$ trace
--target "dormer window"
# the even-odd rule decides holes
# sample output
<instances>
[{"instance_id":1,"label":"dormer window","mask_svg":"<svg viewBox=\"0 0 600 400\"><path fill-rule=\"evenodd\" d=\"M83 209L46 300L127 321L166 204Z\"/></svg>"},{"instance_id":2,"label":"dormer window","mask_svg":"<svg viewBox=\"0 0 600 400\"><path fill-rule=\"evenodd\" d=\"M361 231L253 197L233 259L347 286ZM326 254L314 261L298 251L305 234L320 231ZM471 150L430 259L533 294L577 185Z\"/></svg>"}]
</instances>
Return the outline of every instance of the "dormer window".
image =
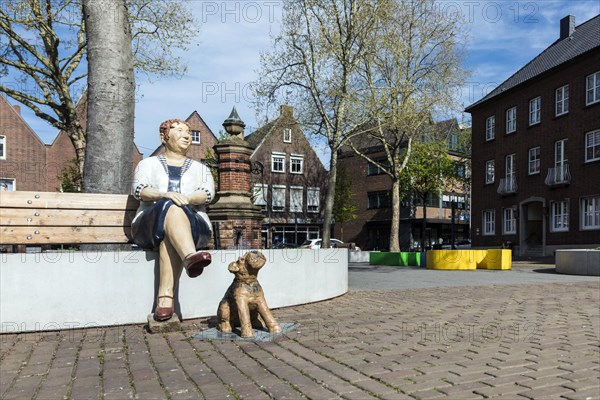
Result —
<instances>
[{"instance_id":1,"label":"dormer window","mask_svg":"<svg viewBox=\"0 0 600 400\"><path fill-rule=\"evenodd\" d=\"M192 130L191 133L192 143L197 144L201 143L200 142L200 131Z\"/></svg>"},{"instance_id":2,"label":"dormer window","mask_svg":"<svg viewBox=\"0 0 600 400\"><path fill-rule=\"evenodd\" d=\"M291 143L292 135L291 129L289 128L285 128L283 132L283 141L286 143Z\"/></svg>"}]
</instances>

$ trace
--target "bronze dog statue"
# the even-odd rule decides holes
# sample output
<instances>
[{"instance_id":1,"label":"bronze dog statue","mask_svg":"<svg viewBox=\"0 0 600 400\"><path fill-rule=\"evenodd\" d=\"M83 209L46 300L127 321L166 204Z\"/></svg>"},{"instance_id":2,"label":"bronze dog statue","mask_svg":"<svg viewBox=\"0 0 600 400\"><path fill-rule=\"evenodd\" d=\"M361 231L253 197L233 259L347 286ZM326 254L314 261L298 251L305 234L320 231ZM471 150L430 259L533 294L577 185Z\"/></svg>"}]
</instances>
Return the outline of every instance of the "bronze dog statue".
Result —
<instances>
[{"instance_id":1,"label":"bronze dog statue","mask_svg":"<svg viewBox=\"0 0 600 400\"><path fill-rule=\"evenodd\" d=\"M241 337L248 338L255 336L253 328L262 329L267 328L271 334L282 332L280 326L272 315L265 300L264 293L257 279L258 270L266 263L266 257L260 252L251 250L235 261L229 264L228 270L236 276L225 294L219 305L217 314L219 331L226 333L231 333L233 327L241 326ZM259 319L259 314L262 320Z\"/></svg>"}]
</instances>

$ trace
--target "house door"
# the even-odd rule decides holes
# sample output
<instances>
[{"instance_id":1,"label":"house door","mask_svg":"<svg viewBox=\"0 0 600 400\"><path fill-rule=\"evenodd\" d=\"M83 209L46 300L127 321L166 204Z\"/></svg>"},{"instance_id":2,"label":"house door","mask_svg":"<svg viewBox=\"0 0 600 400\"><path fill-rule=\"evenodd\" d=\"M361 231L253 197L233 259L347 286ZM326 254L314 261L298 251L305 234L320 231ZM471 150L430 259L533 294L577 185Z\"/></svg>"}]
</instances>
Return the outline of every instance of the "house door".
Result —
<instances>
[{"instance_id":1,"label":"house door","mask_svg":"<svg viewBox=\"0 0 600 400\"><path fill-rule=\"evenodd\" d=\"M520 218L519 251L519 255L543 256L546 239L545 234L546 230L544 214L544 200L527 200L521 204Z\"/></svg>"}]
</instances>

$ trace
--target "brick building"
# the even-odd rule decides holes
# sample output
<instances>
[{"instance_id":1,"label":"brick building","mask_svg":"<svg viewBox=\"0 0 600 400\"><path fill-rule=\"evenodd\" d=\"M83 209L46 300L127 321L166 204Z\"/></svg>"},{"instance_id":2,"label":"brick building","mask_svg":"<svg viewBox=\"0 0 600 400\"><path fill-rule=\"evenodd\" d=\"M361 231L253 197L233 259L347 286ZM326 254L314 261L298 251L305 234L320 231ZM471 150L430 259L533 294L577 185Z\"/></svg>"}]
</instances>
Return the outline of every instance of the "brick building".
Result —
<instances>
[{"instance_id":1,"label":"brick building","mask_svg":"<svg viewBox=\"0 0 600 400\"><path fill-rule=\"evenodd\" d=\"M392 183L391 178L376 166L355 154L353 150L345 147L338 157L338 177L346 172L351 176L353 200L356 207L356 218L343 224L336 223L333 232L334 236L346 242L353 242L363 250L389 250L392 214L391 191ZM425 248L435 244L450 243L452 234L451 206L454 201L455 213L454 227L456 240L469 239L469 196L465 188L457 188L442 193L429 195L426 202ZM401 251L422 247L420 241L424 215L422 201L415 199L405 199L401 201L399 234ZM439 121L435 126L438 136L448 138L448 152L457 163L463 165L465 156L457 149L460 127L456 120ZM361 151L369 155L372 160L385 163L386 157L382 146L375 143L360 143L359 147Z\"/></svg>"},{"instance_id":2,"label":"brick building","mask_svg":"<svg viewBox=\"0 0 600 400\"><path fill-rule=\"evenodd\" d=\"M293 108L282 104L279 117L273 120L246 137L246 141L255 148L250 158L255 168L252 175L253 203L261 207L266 217L263 221L262 230L263 242L270 244L294 243L299 245L306 240L320 237L322 226L322 203L327 185L327 172L305 135L293 114ZM262 164L262 169L256 167Z\"/></svg>"},{"instance_id":3,"label":"brick building","mask_svg":"<svg viewBox=\"0 0 600 400\"><path fill-rule=\"evenodd\" d=\"M18 105L12 106L4 96L0 96L0 185L9 190L32 191L56 191L60 189L61 183L59 177L64 168L76 157L75 150L68 136L64 131L60 131L51 144L45 144L20 115L20 109ZM76 109L81 123L85 125L86 96L83 96ZM133 150L133 169L142 158L142 155L134 143Z\"/></svg>"},{"instance_id":4,"label":"brick building","mask_svg":"<svg viewBox=\"0 0 600 400\"><path fill-rule=\"evenodd\" d=\"M576 27L574 16L567 16L560 21L560 37L535 58L483 98L465 109L472 115L472 211L473 246L478 247L497 247L506 242L514 244L520 255L548 255L559 248L591 247L600 244L600 15Z\"/></svg>"}]
</instances>

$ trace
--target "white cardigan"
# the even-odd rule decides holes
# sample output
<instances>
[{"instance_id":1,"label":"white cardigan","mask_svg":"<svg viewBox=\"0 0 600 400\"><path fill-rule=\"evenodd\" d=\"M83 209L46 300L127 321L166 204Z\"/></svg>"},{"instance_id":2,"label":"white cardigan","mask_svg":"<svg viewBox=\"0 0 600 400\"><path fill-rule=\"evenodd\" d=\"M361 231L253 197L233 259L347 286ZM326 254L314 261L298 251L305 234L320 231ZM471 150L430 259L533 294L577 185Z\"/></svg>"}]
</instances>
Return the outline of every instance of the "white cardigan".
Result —
<instances>
[{"instance_id":1,"label":"white cardigan","mask_svg":"<svg viewBox=\"0 0 600 400\"><path fill-rule=\"evenodd\" d=\"M147 158L140 161L135 170L132 187L132 195L140 201L140 205L132 223L136 221L143 212L156 202L146 202L141 199L141 191L146 187L150 187L161 192L167 192L169 181L168 166L165 157L161 155ZM182 194L189 195L199 191L203 191L208 195L205 204L193 205L194 210L203 217L209 226L211 226L210 221L206 213L206 205L210 204L215 194L214 181L211 173L208 167L197 161L187 158L183 164L180 182L180 189Z\"/></svg>"}]
</instances>

